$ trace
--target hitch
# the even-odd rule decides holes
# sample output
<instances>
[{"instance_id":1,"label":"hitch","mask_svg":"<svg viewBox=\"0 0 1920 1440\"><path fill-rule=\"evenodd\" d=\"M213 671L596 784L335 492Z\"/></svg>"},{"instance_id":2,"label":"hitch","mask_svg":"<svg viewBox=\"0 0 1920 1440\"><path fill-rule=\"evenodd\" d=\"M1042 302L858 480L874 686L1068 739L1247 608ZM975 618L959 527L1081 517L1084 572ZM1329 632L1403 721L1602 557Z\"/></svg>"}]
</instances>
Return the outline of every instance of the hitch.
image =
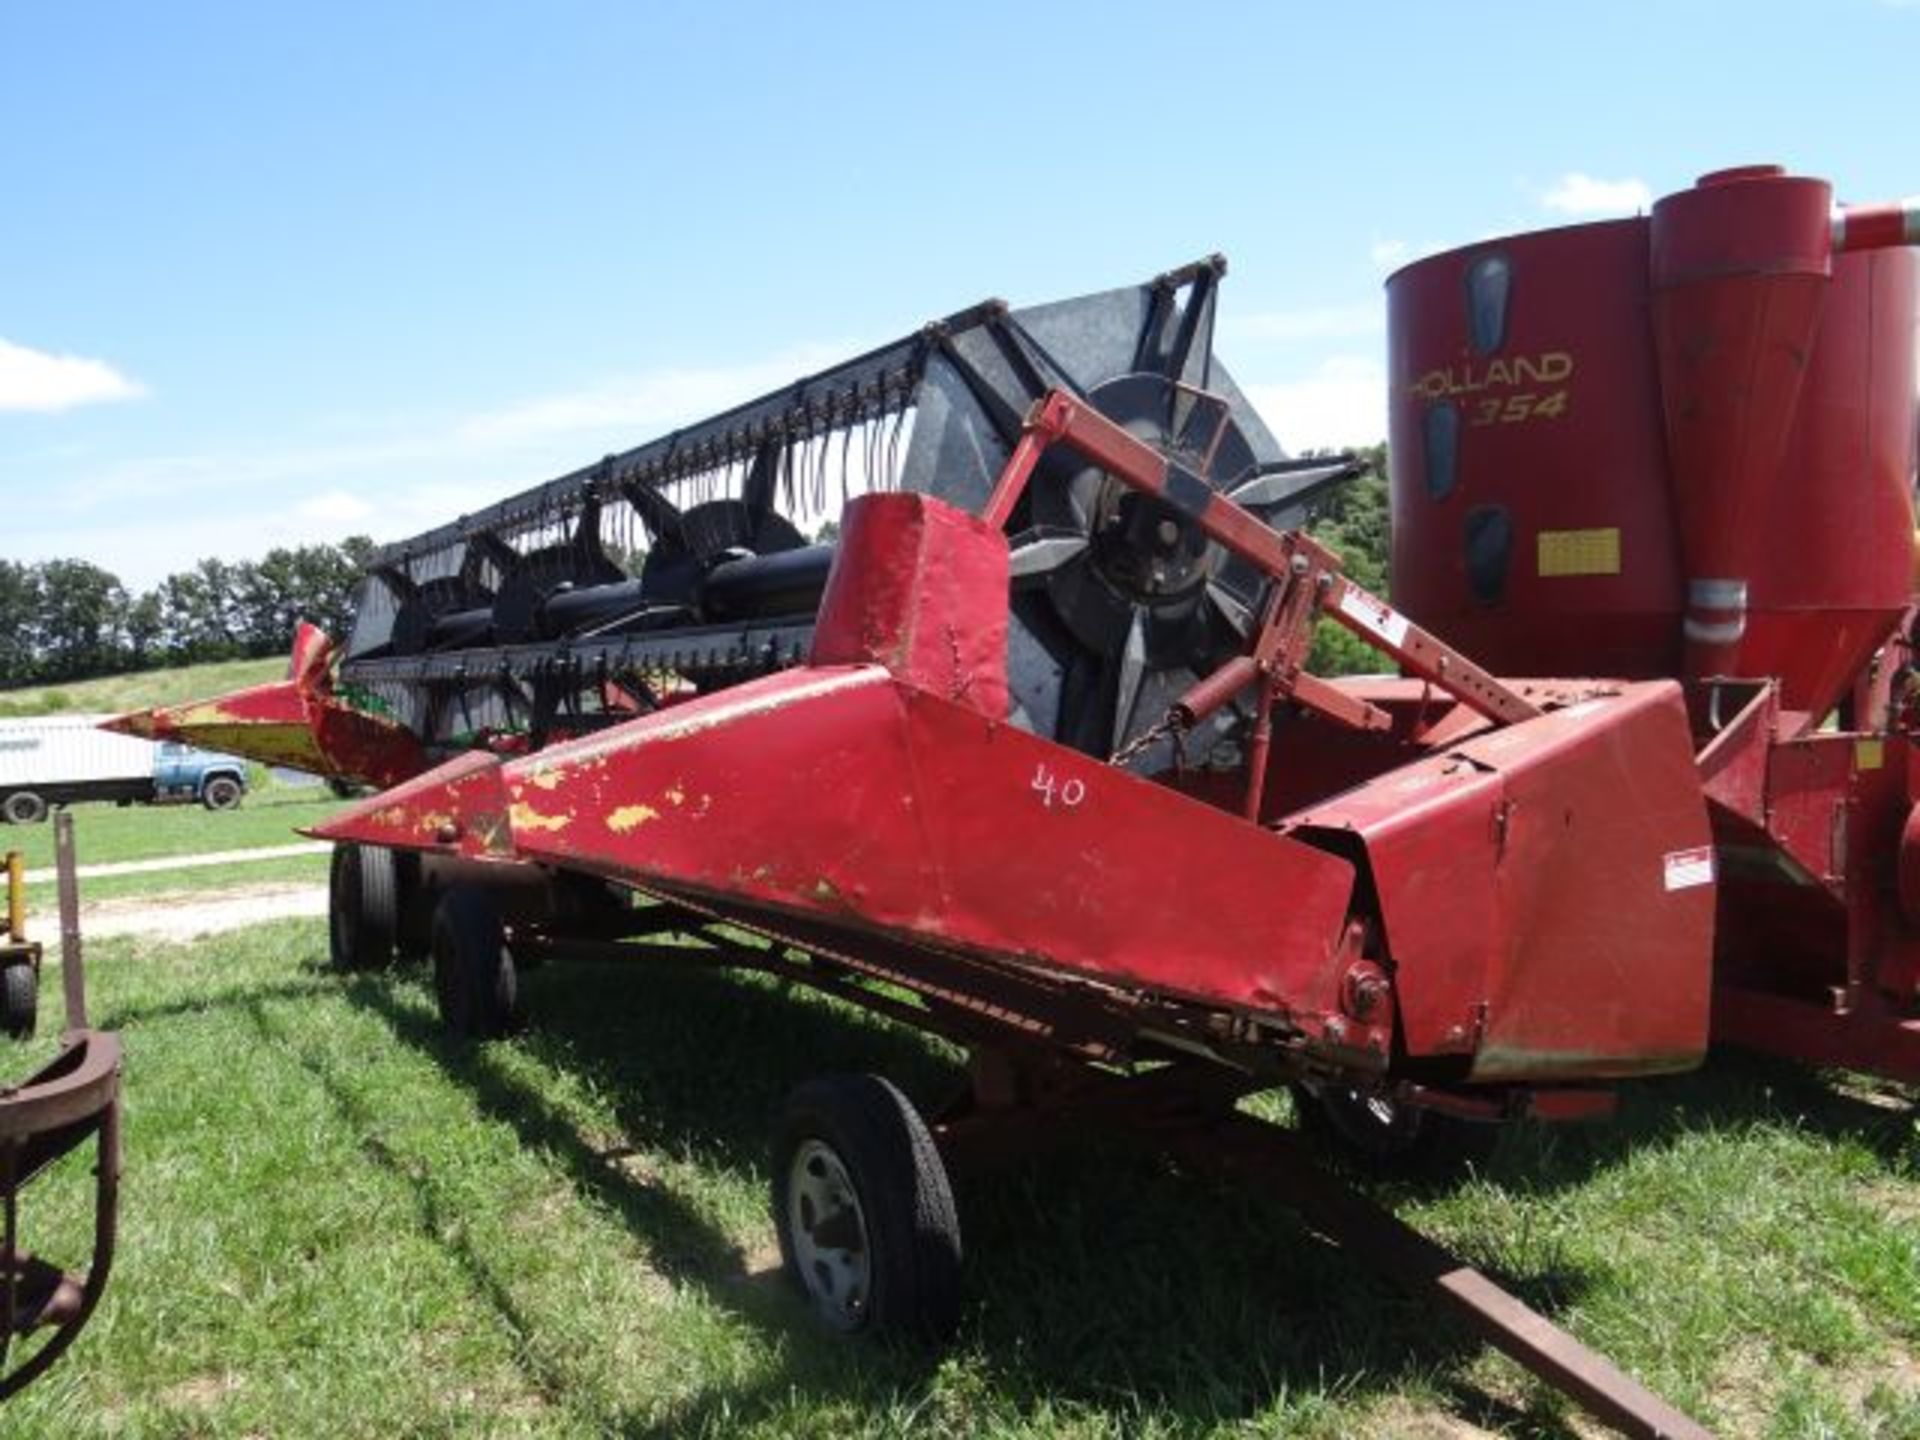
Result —
<instances>
[{"instance_id":1,"label":"hitch","mask_svg":"<svg viewBox=\"0 0 1920 1440\"><path fill-rule=\"evenodd\" d=\"M67 1350L90 1319L107 1284L116 1242L120 1159L120 1046L117 1036L90 1028L87 1020L71 815L62 809L55 817L56 857L60 901L62 973L66 1020L58 1055L24 1082L0 1087L0 1401L11 1396L44 1373ZM72 1270L30 1252L22 1243L21 1198L33 1181L91 1140L95 1155L95 1214L91 1254L83 1269ZM13 906L14 931L20 931L18 906Z\"/></svg>"}]
</instances>

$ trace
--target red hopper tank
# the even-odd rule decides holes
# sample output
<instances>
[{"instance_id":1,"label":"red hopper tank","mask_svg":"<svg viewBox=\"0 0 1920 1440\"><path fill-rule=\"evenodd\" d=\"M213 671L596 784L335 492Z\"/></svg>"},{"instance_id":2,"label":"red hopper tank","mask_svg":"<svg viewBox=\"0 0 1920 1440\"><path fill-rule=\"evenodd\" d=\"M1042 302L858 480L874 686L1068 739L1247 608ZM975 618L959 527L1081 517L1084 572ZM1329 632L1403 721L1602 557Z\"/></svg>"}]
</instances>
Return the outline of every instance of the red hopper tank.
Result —
<instances>
[{"instance_id":1,"label":"red hopper tank","mask_svg":"<svg viewBox=\"0 0 1920 1440\"><path fill-rule=\"evenodd\" d=\"M1414 614L1503 673L1779 677L1787 709L1824 714L1894 627L1913 593L1915 259L1912 244L1907 210L1833 212L1828 184L1753 167L1719 173L1657 204L1651 217L1500 238L1419 261L1389 279L1391 419L1395 508L1394 597Z\"/></svg>"}]
</instances>

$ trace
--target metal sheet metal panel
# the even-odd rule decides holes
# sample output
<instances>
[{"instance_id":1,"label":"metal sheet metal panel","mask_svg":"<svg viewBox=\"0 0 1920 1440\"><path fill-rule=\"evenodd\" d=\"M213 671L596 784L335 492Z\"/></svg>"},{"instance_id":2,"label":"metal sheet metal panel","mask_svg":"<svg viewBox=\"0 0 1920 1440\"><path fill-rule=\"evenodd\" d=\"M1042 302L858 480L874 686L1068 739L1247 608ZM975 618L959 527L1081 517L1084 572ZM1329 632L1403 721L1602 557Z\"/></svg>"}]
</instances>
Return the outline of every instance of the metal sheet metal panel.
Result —
<instances>
[{"instance_id":1,"label":"metal sheet metal panel","mask_svg":"<svg viewBox=\"0 0 1920 1440\"><path fill-rule=\"evenodd\" d=\"M1388 282L1393 534L1392 595L1416 618L1502 676L1588 674L1649 678L1677 671L1681 590L1649 321L1646 220L1626 220L1503 237L1425 259L1398 271ZM1594 537L1614 535L1569 565L1567 536Z\"/></svg>"},{"instance_id":2,"label":"metal sheet metal panel","mask_svg":"<svg viewBox=\"0 0 1920 1440\"><path fill-rule=\"evenodd\" d=\"M1588 700L1522 724L1470 738L1429 760L1403 768L1291 819L1302 834L1332 845L1361 843L1380 899L1407 1053L1416 1056L1470 1054L1476 1080L1621 1075L1686 1068L1698 1061L1706 1042L1715 885L1710 835L1678 686L1652 683L1624 687L1618 698Z\"/></svg>"},{"instance_id":3,"label":"metal sheet metal panel","mask_svg":"<svg viewBox=\"0 0 1920 1440\"><path fill-rule=\"evenodd\" d=\"M340 816L317 833L367 842L518 856L644 884L651 882L999 958L1296 1018L1312 1028L1339 1009L1340 948L1354 874L1346 860L1273 834L969 709L903 686L876 666L789 671L509 763L472 755ZM505 813L507 836L484 836L462 819Z\"/></svg>"},{"instance_id":4,"label":"metal sheet metal panel","mask_svg":"<svg viewBox=\"0 0 1920 1440\"><path fill-rule=\"evenodd\" d=\"M961 510L915 493L861 496L846 507L840 541L816 623L812 656L814 665L877 663L926 691L963 703L996 720L1007 716L1008 545L1000 530Z\"/></svg>"}]
</instances>

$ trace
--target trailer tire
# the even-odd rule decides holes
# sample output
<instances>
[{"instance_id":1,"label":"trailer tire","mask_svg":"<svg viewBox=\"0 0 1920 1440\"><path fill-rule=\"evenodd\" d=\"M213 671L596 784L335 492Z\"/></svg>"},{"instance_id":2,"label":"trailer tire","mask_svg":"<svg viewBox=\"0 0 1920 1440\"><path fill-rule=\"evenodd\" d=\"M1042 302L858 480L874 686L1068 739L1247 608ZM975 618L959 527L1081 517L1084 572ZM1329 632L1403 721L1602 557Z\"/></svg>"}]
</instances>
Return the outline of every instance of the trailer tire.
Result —
<instances>
[{"instance_id":1,"label":"trailer tire","mask_svg":"<svg viewBox=\"0 0 1920 1440\"><path fill-rule=\"evenodd\" d=\"M890 1083L872 1074L826 1076L798 1087L785 1103L776 1132L772 1180L774 1220L786 1273L825 1324L842 1333L937 1344L951 1336L960 1318L962 1248L957 1216L946 1167L925 1124L906 1098Z\"/></svg>"},{"instance_id":2,"label":"trailer tire","mask_svg":"<svg viewBox=\"0 0 1920 1440\"><path fill-rule=\"evenodd\" d=\"M48 812L48 805L44 798L36 792L28 790L20 790L9 794L0 806L0 813L8 823L25 825L44 821Z\"/></svg>"},{"instance_id":3,"label":"trailer tire","mask_svg":"<svg viewBox=\"0 0 1920 1440\"><path fill-rule=\"evenodd\" d=\"M394 960L399 920L399 886L395 855L388 848L337 842L331 859L329 890L329 951L333 966L344 973L386 968Z\"/></svg>"},{"instance_id":4,"label":"trailer tire","mask_svg":"<svg viewBox=\"0 0 1920 1440\"><path fill-rule=\"evenodd\" d=\"M36 1027L38 976L36 967L32 963L18 962L6 966L0 973L0 1030L11 1038L24 1040L32 1036Z\"/></svg>"},{"instance_id":5,"label":"trailer tire","mask_svg":"<svg viewBox=\"0 0 1920 1440\"><path fill-rule=\"evenodd\" d=\"M518 977L497 901L483 886L464 884L451 887L440 898L433 918L431 948L436 999L442 1020L449 1032L462 1039L480 1040L500 1037L517 1028L519 1017Z\"/></svg>"},{"instance_id":6,"label":"trailer tire","mask_svg":"<svg viewBox=\"0 0 1920 1440\"><path fill-rule=\"evenodd\" d=\"M202 793L202 804L210 811L224 811L239 808L244 794L244 786L235 778L223 775L214 777L205 783Z\"/></svg>"},{"instance_id":7,"label":"trailer tire","mask_svg":"<svg viewBox=\"0 0 1920 1440\"><path fill-rule=\"evenodd\" d=\"M1320 1147L1346 1157L1363 1168L1381 1174L1444 1174L1487 1163L1497 1145L1501 1126L1493 1123L1479 1123L1400 1103L1352 1087L1296 1084L1291 1088L1302 1131Z\"/></svg>"}]
</instances>

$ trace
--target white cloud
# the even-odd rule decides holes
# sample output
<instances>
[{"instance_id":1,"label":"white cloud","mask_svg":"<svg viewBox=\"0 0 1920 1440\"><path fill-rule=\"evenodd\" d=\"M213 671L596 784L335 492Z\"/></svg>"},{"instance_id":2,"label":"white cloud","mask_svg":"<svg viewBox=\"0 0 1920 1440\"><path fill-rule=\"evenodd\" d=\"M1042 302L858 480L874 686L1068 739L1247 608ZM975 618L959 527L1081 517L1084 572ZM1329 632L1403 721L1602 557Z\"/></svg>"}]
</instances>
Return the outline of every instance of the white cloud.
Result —
<instances>
[{"instance_id":1,"label":"white cloud","mask_svg":"<svg viewBox=\"0 0 1920 1440\"><path fill-rule=\"evenodd\" d=\"M798 347L771 358L737 365L650 371L466 414L459 414L274 449L229 444L194 453L139 456L104 464L70 466L71 480L46 486L46 501L8 534L10 552L27 559L80 554L106 566L132 586L145 586L210 554L233 559L255 557L272 546L339 539L358 531L385 542L419 532L613 452L650 440L672 426L711 415L824 367L861 349L854 343ZM121 518L150 507L168 518L129 523Z\"/></svg>"},{"instance_id":2,"label":"white cloud","mask_svg":"<svg viewBox=\"0 0 1920 1440\"><path fill-rule=\"evenodd\" d=\"M1398 267L1409 255L1411 247L1408 242L1402 239L1388 239L1374 241L1369 248L1369 257L1376 268L1387 271Z\"/></svg>"},{"instance_id":3,"label":"white cloud","mask_svg":"<svg viewBox=\"0 0 1920 1440\"><path fill-rule=\"evenodd\" d=\"M1250 399L1281 443L1291 451L1341 448L1378 443L1386 438L1386 379L1384 364L1377 356L1335 355L1322 361L1308 373L1288 380L1244 385Z\"/></svg>"},{"instance_id":4,"label":"white cloud","mask_svg":"<svg viewBox=\"0 0 1920 1440\"><path fill-rule=\"evenodd\" d=\"M296 507L296 515L303 520L326 524L350 524L364 520L374 513L373 505L361 497L341 489L332 489L306 499Z\"/></svg>"},{"instance_id":5,"label":"white cloud","mask_svg":"<svg viewBox=\"0 0 1920 1440\"><path fill-rule=\"evenodd\" d=\"M856 346L809 345L755 363L726 367L669 369L616 378L581 389L534 398L464 420L454 432L462 442L492 443L620 428L629 446L651 436L652 428L706 416L751 399L859 352Z\"/></svg>"},{"instance_id":6,"label":"white cloud","mask_svg":"<svg viewBox=\"0 0 1920 1440\"><path fill-rule=\"evenodd\" d=\"M1643 211L1652 204L1652 191L1645 181L1635 177L1607 181L1574 170L1565 174L1553 185L1540 194L1540 203L1548 210L1575 216L1605 215Z\"/></svg>"},{"instance_id":7,"label":"white cloud","mask_svg":"<svg viewBox=\"0 0 1920 1440\"><path fill-rule=\"evenodd\" d=\"M0 339L0 411L57 412L83 405L136 398L146 394L145 387L102 360L46 352Z\"/></svg>"},{"instance_id":8,"label":"white cloud","mask_svg":"<svg viewBox=\"0 0 1920 1440\"><path fill-rule=\"evenodd\" d=\"M1374 299L1365 302L1331 306L1324 306L1223 317L1220 327L1222 341L1294 341L1351 339L1381 334L1385 327L1384 300Z\"/></svg>"}]
</instances>

